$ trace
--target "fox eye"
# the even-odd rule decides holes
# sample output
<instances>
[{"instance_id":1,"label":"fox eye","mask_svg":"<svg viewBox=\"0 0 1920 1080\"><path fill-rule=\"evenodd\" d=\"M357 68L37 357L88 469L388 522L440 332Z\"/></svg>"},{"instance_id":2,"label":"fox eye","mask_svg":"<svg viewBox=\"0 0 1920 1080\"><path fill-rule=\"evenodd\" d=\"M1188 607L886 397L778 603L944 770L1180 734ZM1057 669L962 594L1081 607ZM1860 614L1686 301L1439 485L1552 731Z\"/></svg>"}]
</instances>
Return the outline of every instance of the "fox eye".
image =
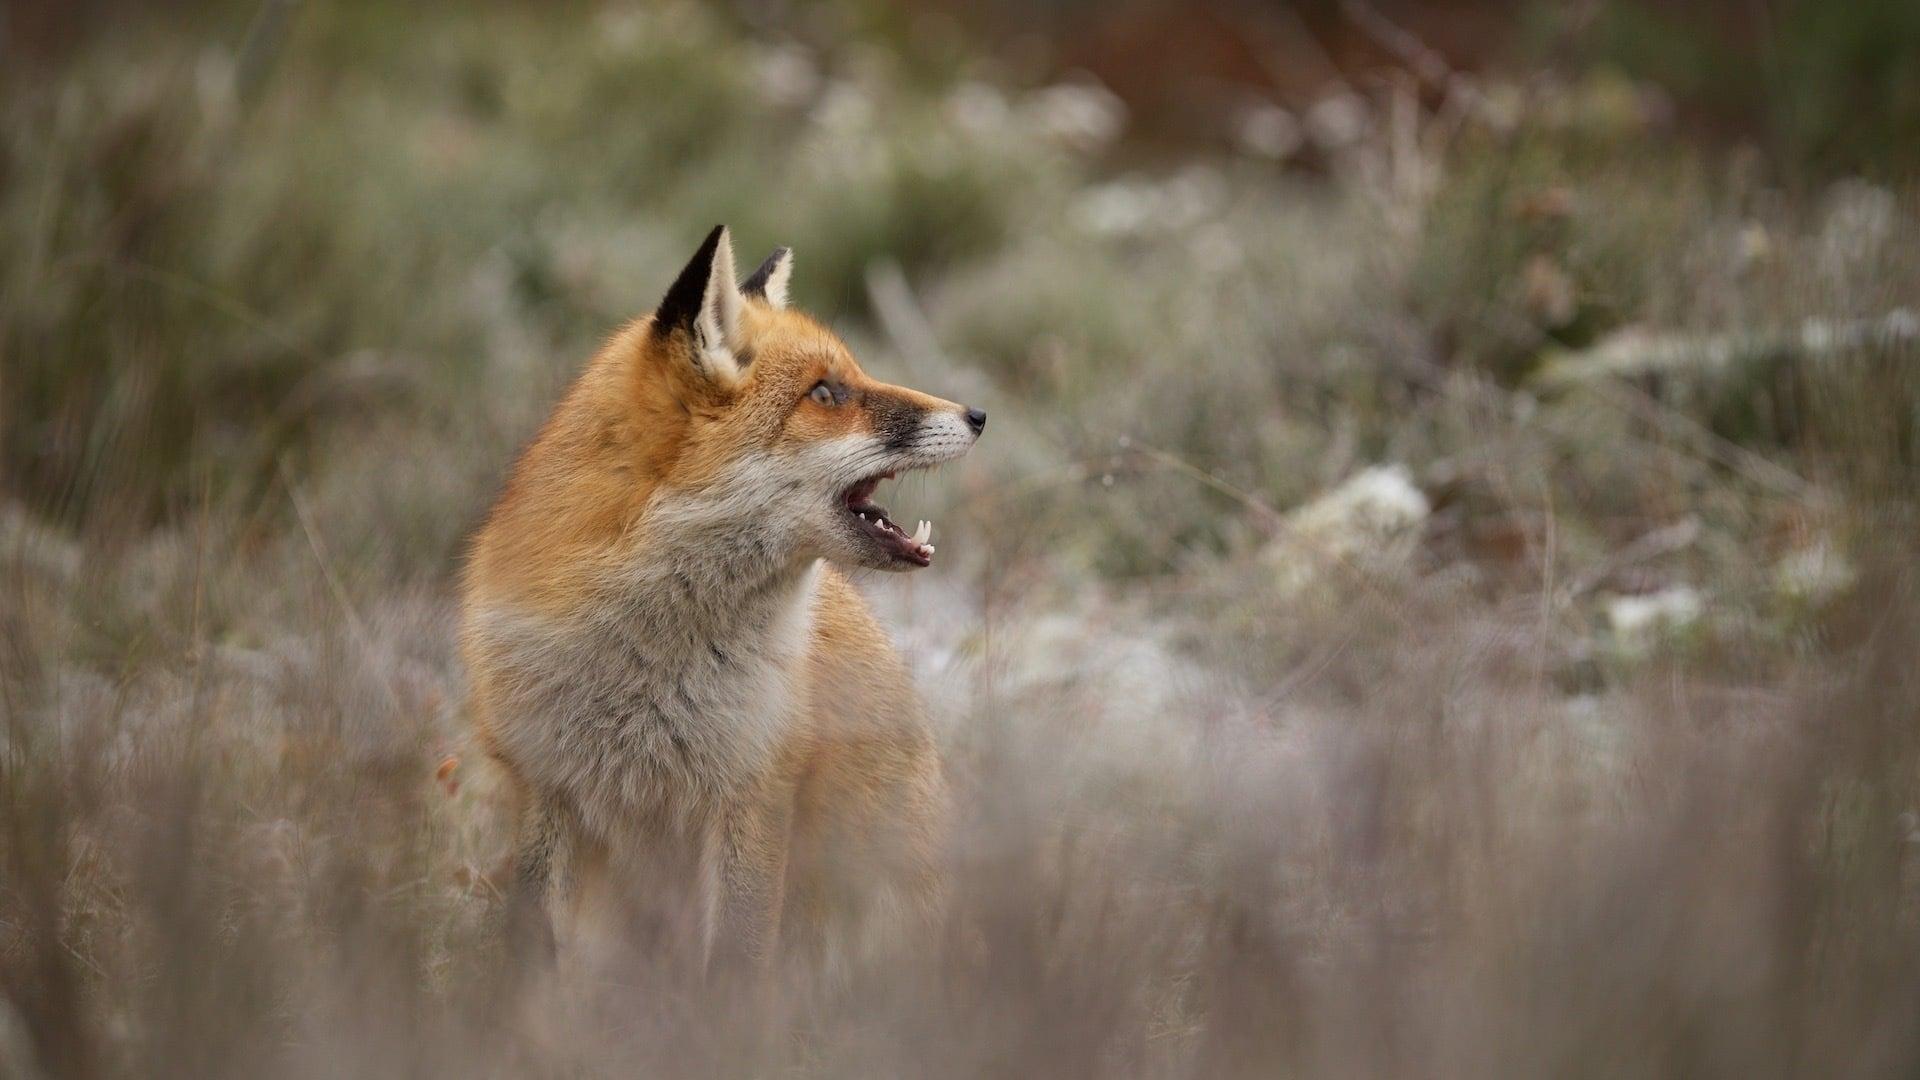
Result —
<instances>
[{"instance_id":1,"label":"fox eye","mask_svg":"<svg viewBox=\"0 0 1920 1080\"><path fill-rule=\"evenodd\" d=\"M834 391L823 381L818 383L811 389L809 396L814 403L824 406L831 406L837 403Z\"/></svg>"}]
</instances>

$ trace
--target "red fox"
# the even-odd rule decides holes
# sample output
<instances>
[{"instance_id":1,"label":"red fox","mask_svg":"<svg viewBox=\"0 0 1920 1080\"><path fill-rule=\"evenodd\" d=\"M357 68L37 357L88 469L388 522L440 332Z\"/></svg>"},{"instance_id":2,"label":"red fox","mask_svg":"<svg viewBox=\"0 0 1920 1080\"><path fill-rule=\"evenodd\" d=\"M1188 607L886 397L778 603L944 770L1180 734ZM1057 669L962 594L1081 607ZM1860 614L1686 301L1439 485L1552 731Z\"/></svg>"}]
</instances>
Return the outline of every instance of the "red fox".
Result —
<instances>
[{"instance_id":1,"label":"red fox","mask_svg":"<svg viewBox=\"0 0 1920 1080\"><path fill-rule=\"evenodd\" d=\"M738 285L728 231L716 226L652 312L621 329L588 364L521 457L474 543L464 572L461 640L479 740L503 770L518 804L511 908L551 946L563 920L577 930L587 914L689 949L687 960L703 968L726 956L762 965L782 940L822 942L829 926L881 915L895 921L939 907L935 848L946 795L934 740L905 667L843 568L909 572L932 563L929 523L907 532L872 500L882 480L964 456L985 429L985 412L869 378L836 334L786 305L792 254L782 247Z\"/></svg>"}]
</instances>

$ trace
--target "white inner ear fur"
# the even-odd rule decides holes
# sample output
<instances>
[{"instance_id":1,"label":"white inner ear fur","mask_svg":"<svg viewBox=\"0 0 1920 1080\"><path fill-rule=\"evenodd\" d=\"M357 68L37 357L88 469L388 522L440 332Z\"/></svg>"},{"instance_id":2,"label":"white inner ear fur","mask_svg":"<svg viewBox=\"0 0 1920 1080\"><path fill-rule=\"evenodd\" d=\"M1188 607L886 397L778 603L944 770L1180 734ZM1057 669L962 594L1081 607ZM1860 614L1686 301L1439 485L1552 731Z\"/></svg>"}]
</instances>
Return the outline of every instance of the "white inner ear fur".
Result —
<instances>
[{"instance_id":1,"label":"white inner ear fur","mask_svg":"<svg viewBox=\"0 0 1920 1080\"><path fill-rule=\"evenodd\" d=\"M766 281L764 295L769 305L776 309L785 309L788 304L788 291L792 268L792 251L788 250L781 254Z\"/></svg>"},{"instance_id":2,"label":"white inner ear fur","mask_svg":"<svg viewBox=\"0 0 1920 1080\"><path fill-rule=\"evenodd\" d=\"M741 308L744 302L735 279L735 263L729 234L723 230L709 270L701 308L694 324L696 344L701 353L701 361L708 371L723 379L730 380L738 376L739 369L735 355L739 342Z\"/></svg>"}]
</instances>

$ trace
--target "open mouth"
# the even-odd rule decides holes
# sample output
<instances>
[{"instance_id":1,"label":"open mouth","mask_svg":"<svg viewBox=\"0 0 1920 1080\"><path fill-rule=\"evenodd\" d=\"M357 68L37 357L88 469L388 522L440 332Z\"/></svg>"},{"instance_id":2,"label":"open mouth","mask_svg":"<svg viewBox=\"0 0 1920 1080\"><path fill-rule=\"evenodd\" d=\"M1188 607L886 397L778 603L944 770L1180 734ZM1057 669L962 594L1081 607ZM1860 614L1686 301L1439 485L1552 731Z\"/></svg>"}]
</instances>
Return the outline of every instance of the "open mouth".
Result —
<instances>
[{"instance_id":1,"label":"open mouth","mask_svg":"<svg viewBox=\"0 0 1920 1080\"><path fill-rule=\"evenodd\" d=\"M843 503L854 528L889 556L900 562L921 567L929 566L936 548L930 543L931 522L921 521L914 532L909 534L887 516L885 509L871 502L873 494L880 482L895 477L896 471L890 470L857 482L843 493Z\"/></svg>"}]
</instances>

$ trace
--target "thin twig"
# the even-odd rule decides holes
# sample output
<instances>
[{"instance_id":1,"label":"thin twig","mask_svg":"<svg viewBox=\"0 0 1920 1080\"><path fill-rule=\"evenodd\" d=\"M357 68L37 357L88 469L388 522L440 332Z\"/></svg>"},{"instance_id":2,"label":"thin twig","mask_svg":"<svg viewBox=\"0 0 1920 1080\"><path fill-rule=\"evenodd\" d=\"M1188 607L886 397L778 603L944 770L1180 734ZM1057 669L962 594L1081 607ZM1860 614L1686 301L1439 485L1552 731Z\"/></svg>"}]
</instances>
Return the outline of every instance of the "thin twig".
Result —
<instances>
[{"instance_id":1,"label":"thin twig","mask_svg":"<svg viewBox=\"0 0 1920 1080\"><path fill-rule=\"evenodd\" d=\"M1671 436L1696 445L1708 458L1746 477L1754 483L1795 499L1811 499L1816 489L1812 483L1786 467L1719 435L1703 424L1662 403L1638 387L1626 382L1603 380L1593 384L1603 400L1646 421Z\"/></svg>"},{"instance_id":2,"label":"thin twig","mask_svg":"<svg viewBox=\"0 0 1920 1080\"><path fill-rule=\"evenodd\" d=\"M1341 0L1340 9L1343 15L1359 29L1406 65L1420 80L1436 90L1448 90L1456 72L1439 52L1428 46L1415 35L1396 24L1366 0Z\"/></svg>"},{"instance_id":3,"label":"thin twig","mask_svg":"<svg viewBox=\"0 0 1920 1080\"><path fill-rule=\"evenodd\" d=\"M1414 624L1374 582L1371 577L1338 552L1298 529L1289 517L1258 496L1235 486L1169 451L1135 439L1127 439L1126 446L1136 449L1149 459L1183 474L1255 511L1283 534L1314 549L1313 553L1334 565L1337 570L1380 602L1383 609L1405 627L1411 629Z\"/></svg>"},{"instance_id":4,"label":"thin twig","mask_svg":"<svg viewBox=\"0 0 1920 1080\"><path fill-rule=\"evenodd\" d=\"M931 324L915 297L899 263L891 259L880 259L869 265L865 275L867 292L883 330L909 360L924 370L931 370L945 365L945 357Z\"/></svg>"},{"instance_id":5,"label":"thin twig","mask_svg":"<svg viewBox=\"0 0 1920 1080\"><path fill-rule=\"evenodd\" d=\"M1136 449L1148 459L1179 472L1259 513L1277 527L1283 529L1290 528L1283 513L1256 495L1235 486L1170 451L1130 437L1122 447Z\"/></svg>"},{"instance_id":6,"label":"thin twig","mask_svg":"<svg viewBox=\"0 0 1920 1080\"><path fill-rule=\"evenodd\" d=\"M1691 546L1703 532L1699 518L1690 515L1675 523L1654 529L1636 538L1569 582L1558 601L1565 604L1589 592L1623 569L1672 554Z\"/></svg>"},{"instance_id":7,"label":"thin twig","mask_svg":"<svg viewBox=\"0 0 1920 1080\"><path fill-rule=\"evenodd\" d=\"M153 283L198 300L219 312L268 337L277 345L315 364L321 361L319 354L275 325L269 317L243 303L227 293L194 278L135 260L124 259L80 258L65 264L94 264L113 271Z\"/></svg>"},{"instance_id":8,"label":"thin twig","mask_svg":"<svg viewBox=\"0 0 1920 1080\"><path fill-rule=\"evenodd\" d=\"M324 549L307 507L282 457L277 464L303 534L333 598L340 608L349 626L396 713L402 712L400 696L376 660L378 651L370 633L354 606Z\"/></svg>"}]
</instances>

